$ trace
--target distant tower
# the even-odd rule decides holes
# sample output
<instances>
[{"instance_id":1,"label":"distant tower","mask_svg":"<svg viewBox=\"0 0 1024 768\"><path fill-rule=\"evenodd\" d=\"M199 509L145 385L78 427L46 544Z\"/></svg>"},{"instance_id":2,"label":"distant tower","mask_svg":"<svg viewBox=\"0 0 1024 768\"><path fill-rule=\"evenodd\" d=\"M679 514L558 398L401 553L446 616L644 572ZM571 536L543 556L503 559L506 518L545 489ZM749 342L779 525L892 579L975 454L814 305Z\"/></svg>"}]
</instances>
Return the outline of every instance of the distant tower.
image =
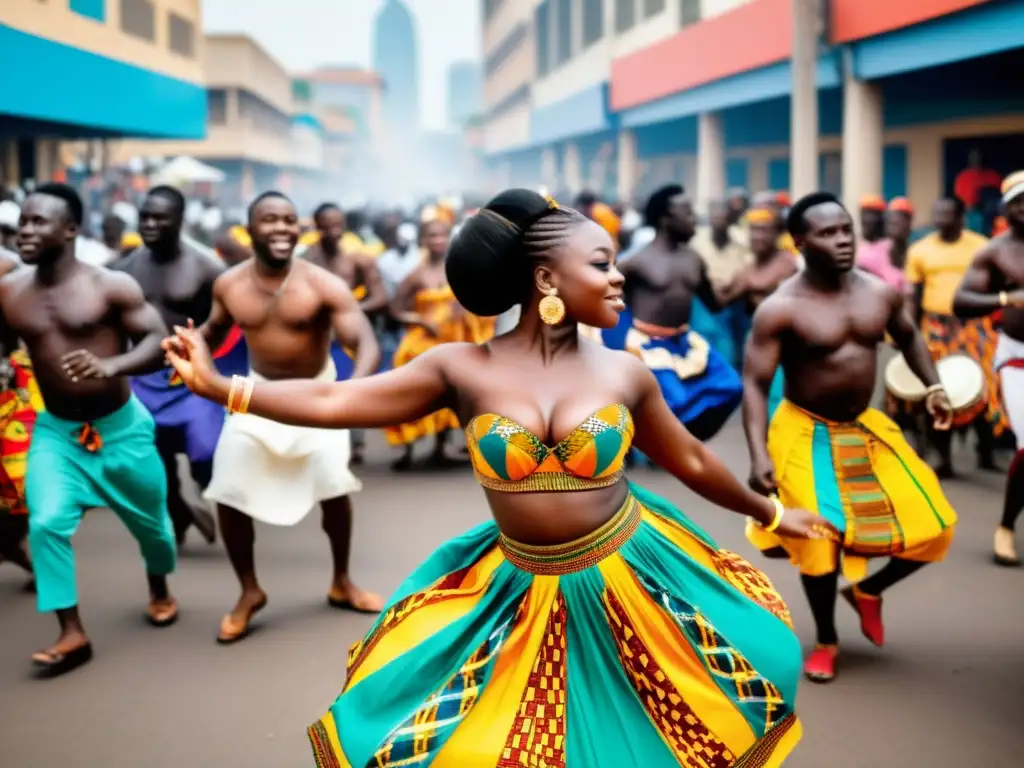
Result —
<instances>
[{"instance_id":1,"label":"distant tower","mask_svg":"<svg viewBox=\"0 0 1024 768\"><path fill-rule=\"evenodd\" d=\"M459 61L449 65L447 81L447 115L449 127L461 130L470 119L477 115L482 109L482 90L483 82L482 69L476 61Z\"/></svg>"},{"instance_id":2,"label":"distant tower","mask_svg":"<svg viewBox=\"0 0 1024 768\"><path fill-rule=\"evenodd\" d=\"M374 26L373 68L384 78L384 90L381 107L382 122L388 134L403 143L418 134L420 126L419 91L419 62L418 43L414 18L403 0L386 0L376 18Z\"/></svg>"}]
</instances>

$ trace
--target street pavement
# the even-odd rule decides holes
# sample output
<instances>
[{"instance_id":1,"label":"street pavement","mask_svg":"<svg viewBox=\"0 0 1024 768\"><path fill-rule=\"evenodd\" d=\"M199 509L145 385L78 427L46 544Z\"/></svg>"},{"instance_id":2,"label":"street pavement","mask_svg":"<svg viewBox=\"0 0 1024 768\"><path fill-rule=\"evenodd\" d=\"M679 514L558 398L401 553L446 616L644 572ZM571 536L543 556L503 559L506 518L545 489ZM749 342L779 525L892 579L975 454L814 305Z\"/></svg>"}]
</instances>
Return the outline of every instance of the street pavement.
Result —
<instances>
[{"instance_id":1,"label":"street pavement","mask_svg":"<svg viewBox=\"0 0 1024 768\"><path fill-rule=\"evenodd\" d=\"M147 590L135 544L111 513L89 512L75 540L83 613L97 653L92 663L66 677L43 681L32 678L28 657L56 635L53 617L37 615L21 574L9 564L0 568L0 763L5 768L131 768L299 768L313 765L304 728L326 710L342 687L347 648L370 627L373 618L331 609L326 603L330 558L316 514L293 529L257 528L257 563L270 602L251 636L235 646L219 647L214 639L221 616L234 602L237 586L222 548L190 540L172 584L183 608L179 623L168 629L149 628L141 618ZM998 516L1003 477L974 474L970 455L959 456L965 479L945 485L962 522L949 560L924 570L886 596L887 647L877 650L861 637L852 611L842 602L837 608L843 645L839 678L829 686L802 685L798 706L806 737L786 768L1020 768L1024 746L1021 709L1024 692L1024 571L995 568L990 559L992 528ZM359 470L366 488L357 498L353 572L360 585L387 593L440 542L487 518L485 499L468 471L395 476L386 467L390 457L378 435L370 434L369 465ZM742 519L707 505L664 473L637 469L632 479L675 501L720 542L764 567L788 602L806 647L814 640L796 573L784 562L761 560L744 541ZM733 422L712 444L729 466L745 476L747 461L740 428Z\"/></svg>"}]
</instances>

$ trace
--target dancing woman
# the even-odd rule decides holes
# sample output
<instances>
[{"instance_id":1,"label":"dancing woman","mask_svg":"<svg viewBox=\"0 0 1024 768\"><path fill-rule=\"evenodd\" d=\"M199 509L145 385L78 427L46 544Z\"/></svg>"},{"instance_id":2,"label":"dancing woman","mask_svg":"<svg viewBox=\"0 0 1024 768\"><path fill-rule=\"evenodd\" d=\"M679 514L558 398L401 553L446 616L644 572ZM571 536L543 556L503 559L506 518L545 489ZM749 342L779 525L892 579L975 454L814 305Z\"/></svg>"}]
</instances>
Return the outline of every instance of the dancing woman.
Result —
<instances>
[{"instance_id":1,"label":"dancing woman","mask_svg":"<svg viewBox=\"0 0 1024 768\"><path fill-rule=\"evenodd\" d=\"M704 498L790 536L822 539L835 533L820 519L749 492L671 413L650 370L635 357L579 339L578 324L610 329L624 308L613 243L601 226L530 191L514 190L500 194L465 224L448 253L447 273L452 290L467 311L490 317L522 303L522 317L516 329L485 344L447 343L388 373L342 383L229 381L217 374L199 334L187 327L165 342L168 357L190 387L205 397L282 422L322 427L373 428L417 419L440 408L452 408L465 426L476 478L484 488L494 519L443 545L404 582L366 638L351 649L345 687L327 715L309 729L318 767L416 764L441 767L545 765L596 768L693 766L777 768L799 740L800 728L793 710L801 655L783 602L764 575L715 543L671 503L625 481L622 460L631 442Z\"/></svg>"}]
</instances>

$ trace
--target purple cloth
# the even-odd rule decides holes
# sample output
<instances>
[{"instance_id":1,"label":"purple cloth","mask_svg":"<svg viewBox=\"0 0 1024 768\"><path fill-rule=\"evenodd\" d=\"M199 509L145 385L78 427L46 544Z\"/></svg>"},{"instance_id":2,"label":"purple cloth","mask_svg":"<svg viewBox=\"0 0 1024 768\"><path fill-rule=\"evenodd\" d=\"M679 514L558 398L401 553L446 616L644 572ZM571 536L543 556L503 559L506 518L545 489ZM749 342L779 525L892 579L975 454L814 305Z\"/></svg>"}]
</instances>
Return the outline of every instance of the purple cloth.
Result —
<instances>
[{"instance_id":1,"label":"purple cloth","mask_svg":"<svg viewBox=\"0 0 1024 768\"><path fill-rule=\"evenodd\" d=\"M184 431L186 454L192 463L211 461L224 423L224 407L191 393L172 369L165 369L154 373L132 379L132 390L152 415L158 427L179 428Z\"/></svg>"}]
</instances>

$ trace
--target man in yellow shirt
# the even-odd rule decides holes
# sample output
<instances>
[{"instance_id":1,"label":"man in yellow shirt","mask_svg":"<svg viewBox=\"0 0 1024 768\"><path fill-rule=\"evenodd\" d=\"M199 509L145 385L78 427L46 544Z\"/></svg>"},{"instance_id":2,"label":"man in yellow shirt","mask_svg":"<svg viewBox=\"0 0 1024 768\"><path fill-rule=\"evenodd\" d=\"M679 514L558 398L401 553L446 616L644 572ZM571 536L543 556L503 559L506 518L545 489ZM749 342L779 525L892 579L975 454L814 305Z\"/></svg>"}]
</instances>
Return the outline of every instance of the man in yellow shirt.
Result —
<instances>
[{"instance_id":1,"label":"man in yellow shirt","mask_svg":"<svg viewBox=\"0 0 1024 768\"><path fill-rule=\"evenodd\" d=\"M978 437L977 451L980 469L993 469L993 435L1001 434L1007 427L1001 404L999 380L993 373L992 362L997 338L991 318L962 321L953 314L953 298L974 257L989 241L984 236L964 229L965 205L959 198L949 196L939 200L933 208L933 224L936 230L909 248L905 272L913 294L911 308L920 322L924 339L935 362L956 353L966 354L979 363L986 375L987 387L987 408L973 424ZM935 468L940 477L946 478L954 476L950 454L951 432L933 432L930 440L940 455L940 464Z\"/></svg>"}]
</instances>

